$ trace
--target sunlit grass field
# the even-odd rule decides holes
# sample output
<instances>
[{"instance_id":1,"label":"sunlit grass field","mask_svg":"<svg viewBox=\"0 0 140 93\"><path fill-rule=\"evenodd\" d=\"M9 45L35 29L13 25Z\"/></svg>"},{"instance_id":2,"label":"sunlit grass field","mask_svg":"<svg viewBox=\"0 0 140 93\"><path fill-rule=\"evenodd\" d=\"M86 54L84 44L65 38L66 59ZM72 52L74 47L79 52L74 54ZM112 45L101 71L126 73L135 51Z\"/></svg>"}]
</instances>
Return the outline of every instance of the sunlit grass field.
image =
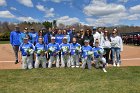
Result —
<instances>
[{"instance_id":1,"label":"sunlit grass field","mask_svg":"<svg viewBox=\"0 0 140 93\"><path fill-rule=\"evenodd\" d=\"M23 70L0 70L0 93L140 93L140 67L128 67L114 68L111 67L107 68L108 73L104 73L101 69L98 69L92 68L92 70L77 68L71 69L73 68L63 68L43 69L39 68L41 69Z\"/></svg>"}]
</instances>

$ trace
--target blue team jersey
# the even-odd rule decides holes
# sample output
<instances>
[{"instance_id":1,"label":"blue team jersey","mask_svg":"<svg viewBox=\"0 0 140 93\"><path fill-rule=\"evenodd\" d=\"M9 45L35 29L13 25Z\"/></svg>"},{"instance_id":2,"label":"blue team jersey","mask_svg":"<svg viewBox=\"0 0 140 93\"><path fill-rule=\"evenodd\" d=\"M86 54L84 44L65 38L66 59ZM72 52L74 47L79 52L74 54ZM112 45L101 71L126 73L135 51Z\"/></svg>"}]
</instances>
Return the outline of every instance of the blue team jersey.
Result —
<instances>
[{"instance_id":1,"label":"blue team jersey","mask_svg":"<svg viewBox=\"0 0 140 93\"><path fill-rule=\"evenodd\" d=\"M53 56L53 54L59 51L60 51L59 44L57 43L49 43L46 48L47 50L48 52L49 50L49 55L52 56Z\"/></svg>"},{"instance_id":2,"label":"blue team jersey","mask_svg":"<svg viewBox=\"0 0 140 93\"><path fill-rule=\"evenodd\" d=\"M11 45L16 45L20 46L21 42L20 43L21 32L17 31L19 32L16 31L12 31L10 34L10 41Z\"/></svg>"},{"instance_id":3,"label":"blue team jersey","mask_svg":"<svg viewBox=\"0 0 140 93\"><path fill-rule=\"evenodd\" d=\"M33 44L31 43L26 43L28 44L22 43L19 48L20 52L21 50L22 56L27 56L27 52L25 52L29 49L33 49L34 51L35 48Z\"/></svg>"},{"instance_id":4,"label":"blue team jersey","mask_svg":"<svg viewBox=\"0 0 140 93\"><path fill-rule=\"evenodd\" d=\"M61 55L66 55L64 54L71 51L71 44L67 43L63 43L60 45Z\"/></svg>"},{"instance_id":5,"label":"blue team jersey","mask_svg":"<svg viewBox=\"0 0 140 93\"><path fill-rule=\"evenodd\" d=\"M20 38L21 45L23 42L24 36L25 38L27 34L28 36L31 37L29 33L23 33L22 31ZM31 42L30 38L29 38L29 42Z\"/></svg>"},{"instance_id":6,"label":"blue team jersey","mask_svg":"<svg viewBox=\"0 0 140 93\"><path fill-rule=\"evenodd\" d=\"M93 49L94 53L94 57L97 58L99 58L100 54L99 55L98 51L103 48L100 47L94 47Z\"/></svg>"},{"instance_id":7,"label":"blue team jersey","mask_svg":"<svg viewBox=\"0 0 140 93\"><path fill-rule=\"evenodd\" d=\"M35 49L36 53L38 50L42 50L46 51L45 44L43 44L38 43L35 45ZM37 56L39 56L41 55L37 53Z\"/></svg>"},{"instance_id":8,"label":"blue team jersey","mask_svg":"<svg viewBox=\"0 0 140 93\"><path fill-rule=\"evenodd\" d=\"M35 32L30 32L29 34L31 38L31 43L34 44L36 43L37 33Z\"/></svg>"},{"instance_id":9,"label":"blue team jersey","mask_svg":"<svg viewBox=\"0 0 140 93\"><path fill-rule=\"evenodd\" d=\"M44 37L44 43L46 44L50 43L48 42L49 40L48 41L49 36L47 33Z\"/></svg>"},{"instance_id":10,"label":"blue team jersey","mask_svg":"<svg viewBox=\"0 0 140 93\"><path fill-rule=\"evenodd\" d=\"M77 49L76 50L77 46L79 48L81 48L81 45L77 43L72 43L71 46L71 55L77 55L76 51ZM81 52L79 51L78 51L79 53Z\"/></svg>"},{"instance_id":11,"label":"blue team jersey","mask_svg":"<svg viewBox=\"0 0 140 93\"><path fill-rule=\"evenodd\" d=\"M60 34L58 34L54 37L56 37L56 43L60 44L58 45L62 44L62 41L64 37L64 35Z\"/></svg>"},{"instance_id":12,"label":"blue team jersey","mask_svg":"<svg viewBox=\"0 0 140 93\"><path fill-rule=\"evenodd\" d=\"M88 57L88 53L89 51L93 51L92 47L89 45L87 46L82 46L81 51L82 49L82 57L84 58Z\"/></svg>"}]
</instances>

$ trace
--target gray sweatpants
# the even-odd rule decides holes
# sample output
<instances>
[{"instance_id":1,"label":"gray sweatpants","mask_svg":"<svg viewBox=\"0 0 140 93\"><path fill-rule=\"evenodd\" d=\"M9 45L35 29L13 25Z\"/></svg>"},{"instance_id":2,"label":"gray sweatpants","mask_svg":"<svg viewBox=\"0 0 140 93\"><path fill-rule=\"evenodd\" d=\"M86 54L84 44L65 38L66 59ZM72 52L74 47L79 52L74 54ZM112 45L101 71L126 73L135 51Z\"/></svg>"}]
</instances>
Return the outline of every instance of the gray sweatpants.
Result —
<instances>
[{"instance_id":1,"label":"gray sweatpants","mask_svg":"<svg viewBox=\"0 0 140 93\"><path fill-rule=\"evenodd\" d=\"M18 60L18 56L19 46L17 45L13 46L12 45L14 52L14 53L16 60Z\"/></svg>"}]
</instances>

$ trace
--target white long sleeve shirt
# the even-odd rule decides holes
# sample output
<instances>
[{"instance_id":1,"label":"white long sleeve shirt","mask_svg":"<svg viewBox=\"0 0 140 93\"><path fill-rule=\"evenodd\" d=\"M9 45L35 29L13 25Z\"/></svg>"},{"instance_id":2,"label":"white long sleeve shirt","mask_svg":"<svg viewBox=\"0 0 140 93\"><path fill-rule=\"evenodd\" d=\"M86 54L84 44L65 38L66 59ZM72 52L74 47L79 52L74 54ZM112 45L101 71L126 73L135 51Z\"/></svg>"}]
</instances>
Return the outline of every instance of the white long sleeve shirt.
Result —
<instances>
[{"instance_id":1,"label":"white long sleeve shirt","mask_svg":"<svg viewBox=\"0 0 140 93\"><path fill-rule=\"evenodd\" d=\"M122 38L119 36L115 36L117 37L110 37L111 41L111 47L116 48L120 48L121 51L123 51L123 45Z\"/></svg>"}]
</instances>

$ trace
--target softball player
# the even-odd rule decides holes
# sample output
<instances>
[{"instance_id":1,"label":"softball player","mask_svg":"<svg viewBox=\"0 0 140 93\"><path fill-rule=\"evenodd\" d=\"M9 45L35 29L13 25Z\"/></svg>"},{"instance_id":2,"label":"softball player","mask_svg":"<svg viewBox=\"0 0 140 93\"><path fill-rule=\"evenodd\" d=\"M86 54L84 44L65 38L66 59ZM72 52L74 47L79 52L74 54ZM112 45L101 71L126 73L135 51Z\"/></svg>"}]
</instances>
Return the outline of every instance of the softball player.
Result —
<instances>
[{"instance_id":1,"label":"softball player","mask_svg":"<svg viewBox=\"0 0 140 93\"><path fill-rule=\"evenodd\" d=\"M60 50L59 46L60 45L55 42L55 37L51 37L51 44L50 42L47 46L47 50L50 56L49 63L48 64L48 68L51 68L52 66L52 64L55 60L56 64L56 67L59 67L59 55L58 55Z\"/></svg>"},{"instance_id":2,"label":"softball player","mask_svg":"<svg viewBox=\"0 0 140 93\"><path fill-rule=\"evenodd\" d=\"M46 62L47 62L45 54L46 48L45 49L45 44L43 42L43 38L41 37L40 36L38 41L40 42L36 44L35 47L36 59L35 64L35 68L39 68L40 63L44 69L45 67L46 69Z\"/></svg>"},{"instance_id":3,"label":"softball player","mask_svg":"<svg viewBox=\"0 0 140 93\"><path fill-rule=\"evenodd\" d=\"M72 66L70 64L70 49L71 51L70 45L71 44L67 43L67 37L65 37L63 38L63 42L60 46L61 54L61 67L65 67L65 63L67 63L67 67L68 67Z\"/></svg>"},{"instance_id":4,"label":"softball player","mask_svg":"<svg viewBox=\"0 0 140 93\"><path fill-rule=\"evenodd\" d=\"M105 53L104 49L100 47L99 46L99 41L97 40L95 40L95 47L93 49L94 53L94 57L95 67L98 68L99 68L100 63L101 64L103 68L102 68L104 72L107 72L105 68L106 64L106 60L103 56Z\"/></svg>"},{"instance_id":5,"label":"softball player","mask_svg":"<svg viewBox=\"0 0 140 93\"><path fill-rule=\"evenodd\" d=\"M86 62L88 65L88 69L91 69L91 63L93 56L93 50L91 46L89 44L89 40L84 40L84 44L86 45L82 46L82 50L81 48L82 52L82 68L85 69Z\"/></svg>"},{"instance_id":6,"label":"softball player","mask_svg":"<svg viewBox=\"0 0 140 93\"><path fill-rule=\"evenodd\" d=\"M22 69L28 69L26 68L31 69L33 68L32 64L33 60L34 46L34 45L28 42L28 38L29 40L28 36L26 36L23 38L23 42L20 46L19 49L21 51L22 57Z\"/></svg>"},{"instance_id":7,"label":"softball player","mask_svg":"<svg viewBox=\"0 0 140 93\"><path fill-rule=\"evenodd\" d=\"M72 39L73 43L71 45L71 66L72 68L77 67L78 69L79 65L79 61L81 50L81 45L77 43L76 42L76 38L74 38Z\"/></svg>"}]
</instances>

